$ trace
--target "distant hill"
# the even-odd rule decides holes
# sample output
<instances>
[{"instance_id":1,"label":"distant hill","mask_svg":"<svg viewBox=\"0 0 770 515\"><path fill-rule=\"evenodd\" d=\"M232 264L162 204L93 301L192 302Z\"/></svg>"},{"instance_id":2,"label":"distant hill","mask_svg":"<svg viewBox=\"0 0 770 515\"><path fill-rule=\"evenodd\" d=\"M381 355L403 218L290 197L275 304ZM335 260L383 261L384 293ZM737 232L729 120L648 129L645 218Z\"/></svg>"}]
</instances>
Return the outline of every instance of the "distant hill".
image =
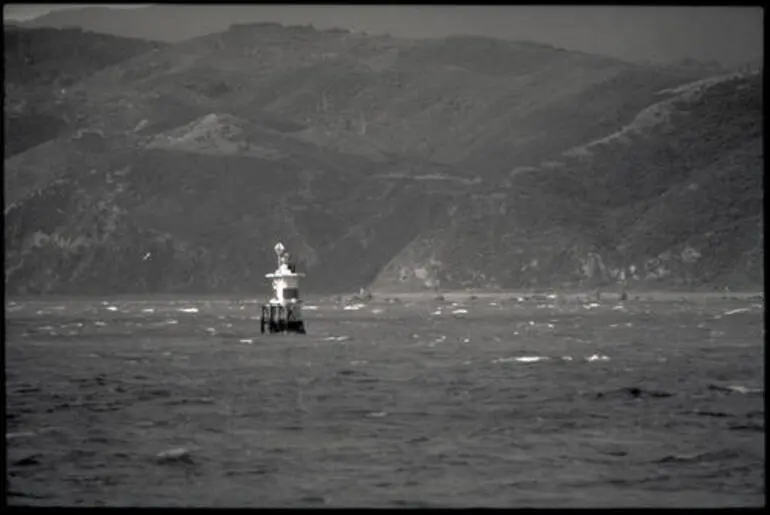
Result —
<instances>
[{"instance_id":1,"label":"distant hill","mask_svg":"<svg viewBox=\"0 0 770 515\"><path fill-rule=\"evenodd\" d=\"M618 131L566 151L537 166L513 169L504 188L476 196L473 202L459 202L450 208L439 229L414 241L383 269L374 284L379 289L425 288L425 282L488 288L588 287L626 283L635 287L654 288L663 286L682 288L725 287L759 289L763 282L763 215L762 76L758 73L728 75L659 92L662 99L648 106Z\"/></svg>"},{"instance_id":2,"label":"distant hill","mask_svg":"<svg viewBox=\"0 0 770 515\"><path fill-rule=\"evenodd\" d=\"M616 7L564 6L554 9L550 6L525 5L512 7L500 6L446 6L435 9L429 6L305 5L300 6L277 4L159 4L121 9L95 6L57 10L23 23L26 27L80 27L86 30L120 36L177 43L192 38L224 31L234 23L276 22L285 25L312 25L318 29L346 28L356 32L365 30L372 34L390 34L398 37L439 38L462 33L479 33L493 37L541 41L574 50L597 52L597 42L603 42L601 53L636 62L646 58L673 66L708 67L713 63L700 63L692 59L709 60L716 57L724 66L735 67L758 57L761 62L761 11L757 7L752 14L746 7L740 9L679 7L653 8L628 6ZM558 17L571 20L571 24L559 28ZM725 49L724 40L732 40L732 50ZM755 40L754 48L746 46L749 40ZM680 27L677 33L672 33L673 27Z\"/></svg>"},{"instance_id":3,"label":"distant hill","mask_svg":"<svg viewBox=\"0 0 770 515\"><path fill-rule=\"evenodd\" d=\"M6 102L4 112L5 134L5 155L8 157L55 137L68 125L69 107L61 96L66 88L99 70L143 53L164 47L162 43L98 34L77 29L56 29L48 28L30 29L4 24L4 62Z\"/></svg>"},{"instance_id":4,"label":"distant hill","mask_svg":"<svg viewBox=\"0 0 770 515\"><path fill-rule=\"evenodd\" d=\"M147 7L132 9L113 9L96 6L69 9L55 10L35 18L18 24L28 28L67 28L78 27L85 30L124 37L163 41L173 43L210 33L226 30L233 21L233 15L215 5L189 5L182 9L177 5L155 5ZM172 25L168 22L172 19L178 22ZM267 6L261 6L263 11Z\"/></svg>"},{"instance_id":5,"label":"distant hill","mask_svg":"<svg viewBox=\"0 0 770 515\"><path fill-rule=\"evenodd\" d=\"M655 287L759 287L762 278L761 133L762 74L713 75L704 70L643 66L536 44L467 36L420 41L264 23L233 26L228 31L185 41L109 65L68 86L60 98L72 111L59 136L6 160L6 288L17 293L192 292L263 292L265 272L273 268L272 244L282 239L309 276L305 286L315 291L348 291L369 285L380 290L452 288L566 287L613 286L622 282Z\"/></svg>"}]
</instances>

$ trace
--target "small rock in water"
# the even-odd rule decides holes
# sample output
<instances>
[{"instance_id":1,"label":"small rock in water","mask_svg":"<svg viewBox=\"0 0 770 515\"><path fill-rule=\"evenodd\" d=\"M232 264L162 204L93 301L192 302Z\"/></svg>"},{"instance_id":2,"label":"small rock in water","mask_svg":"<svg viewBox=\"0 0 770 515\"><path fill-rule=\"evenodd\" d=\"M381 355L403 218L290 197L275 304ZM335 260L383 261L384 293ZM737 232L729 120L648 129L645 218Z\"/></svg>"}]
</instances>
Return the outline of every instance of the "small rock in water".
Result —
<instances>
[{"instance_id":1,"label":"small rock in water","mask_svg":"<svg viewBox=\"0 0 770 515\"><path fill-rule=\"evenodd\" d=\"M27 466L36 465L40 464L40 460L41 454L32 454L19 459L18 459L13 462L13 465L18 466Z\"/></svg>"}]
</instances>

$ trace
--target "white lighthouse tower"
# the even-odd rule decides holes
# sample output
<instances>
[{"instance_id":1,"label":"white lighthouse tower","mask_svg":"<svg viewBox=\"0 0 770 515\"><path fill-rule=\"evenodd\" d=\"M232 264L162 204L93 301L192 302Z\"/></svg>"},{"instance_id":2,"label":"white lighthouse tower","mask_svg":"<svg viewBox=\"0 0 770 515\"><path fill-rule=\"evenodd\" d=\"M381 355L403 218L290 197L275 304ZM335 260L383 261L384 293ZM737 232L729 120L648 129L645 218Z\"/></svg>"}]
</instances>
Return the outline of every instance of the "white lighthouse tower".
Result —
<instances>
[{"instance_id":1,"label":"white lighthouse tower","mask_svg":"<svg viewBox=\"0 0 770 515\"><path fill-rule=\"evenodd\" d=\"M286 250L283 244L279 242L274 247L278 263L278 267L274 273L268 273L265 277L272 280L272 298L262 306L261 321L261 332L264 333L266 329L271 333L278 332L295 332L305 334L305 329L301 306L302 302L299 296L299 278L306 274L296 273L294 265L290 261L290 255Z\"/></svg>"}]
</instances>

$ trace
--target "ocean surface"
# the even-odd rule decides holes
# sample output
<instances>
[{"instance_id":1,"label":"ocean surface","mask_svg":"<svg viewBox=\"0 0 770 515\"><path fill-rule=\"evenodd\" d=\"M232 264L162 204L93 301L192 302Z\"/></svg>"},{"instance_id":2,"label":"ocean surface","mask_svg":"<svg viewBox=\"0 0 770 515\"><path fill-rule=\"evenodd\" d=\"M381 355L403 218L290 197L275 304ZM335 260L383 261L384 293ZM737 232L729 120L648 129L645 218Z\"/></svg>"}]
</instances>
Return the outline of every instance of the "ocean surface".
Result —
<instances>
[{"instance_id":1,"label":"ocean surface","mask_svg":"<svg viewBox=\"0 0 770 515\"><path fill-rule=\"evenodd\" d=\"M764 307L762 297L739 299L588 301L515 297L454 300L381 300L347 307L331 299L309 299L306 304L307 335L259 335L259 299L168 297L7 300L5 345L7 480L8 504L101 506L346 507L699 507L760 506L765 504Z\"/></svg>"}]
</instances>

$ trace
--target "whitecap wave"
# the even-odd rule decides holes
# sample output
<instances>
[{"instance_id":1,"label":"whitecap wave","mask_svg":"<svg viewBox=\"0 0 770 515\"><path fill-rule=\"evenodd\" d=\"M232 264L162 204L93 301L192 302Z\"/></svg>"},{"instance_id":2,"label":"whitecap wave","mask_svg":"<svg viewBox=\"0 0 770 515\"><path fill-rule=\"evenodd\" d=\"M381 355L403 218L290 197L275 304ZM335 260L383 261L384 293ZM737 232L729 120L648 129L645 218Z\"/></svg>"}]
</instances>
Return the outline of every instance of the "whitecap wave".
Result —
<instances>
[{"instance_id":1,"label":"whitecap wave","mask_svg":"<svg viewBox=\"0 0 770 515\"><path fill-rule=\"evenodd\" d=\"M717 390L734 393L747 394L755 394L764 393L764 388L752 388L739 385L729 385L725 386L713 385L709 385L709 388L713 390Z\"/></svg>"},{"instance_id":2,"label":"whitecap wave","mask_svg":"<svg viewBox=\"0 0 770 515\"><path fill-rule=\"evenodd\" d=\"M512 362L531 363L548 360L551 358L543 356L516 356L518 357L498 358L492 361L492 363L508 363Z\"/></svg>"}]
</instances>

